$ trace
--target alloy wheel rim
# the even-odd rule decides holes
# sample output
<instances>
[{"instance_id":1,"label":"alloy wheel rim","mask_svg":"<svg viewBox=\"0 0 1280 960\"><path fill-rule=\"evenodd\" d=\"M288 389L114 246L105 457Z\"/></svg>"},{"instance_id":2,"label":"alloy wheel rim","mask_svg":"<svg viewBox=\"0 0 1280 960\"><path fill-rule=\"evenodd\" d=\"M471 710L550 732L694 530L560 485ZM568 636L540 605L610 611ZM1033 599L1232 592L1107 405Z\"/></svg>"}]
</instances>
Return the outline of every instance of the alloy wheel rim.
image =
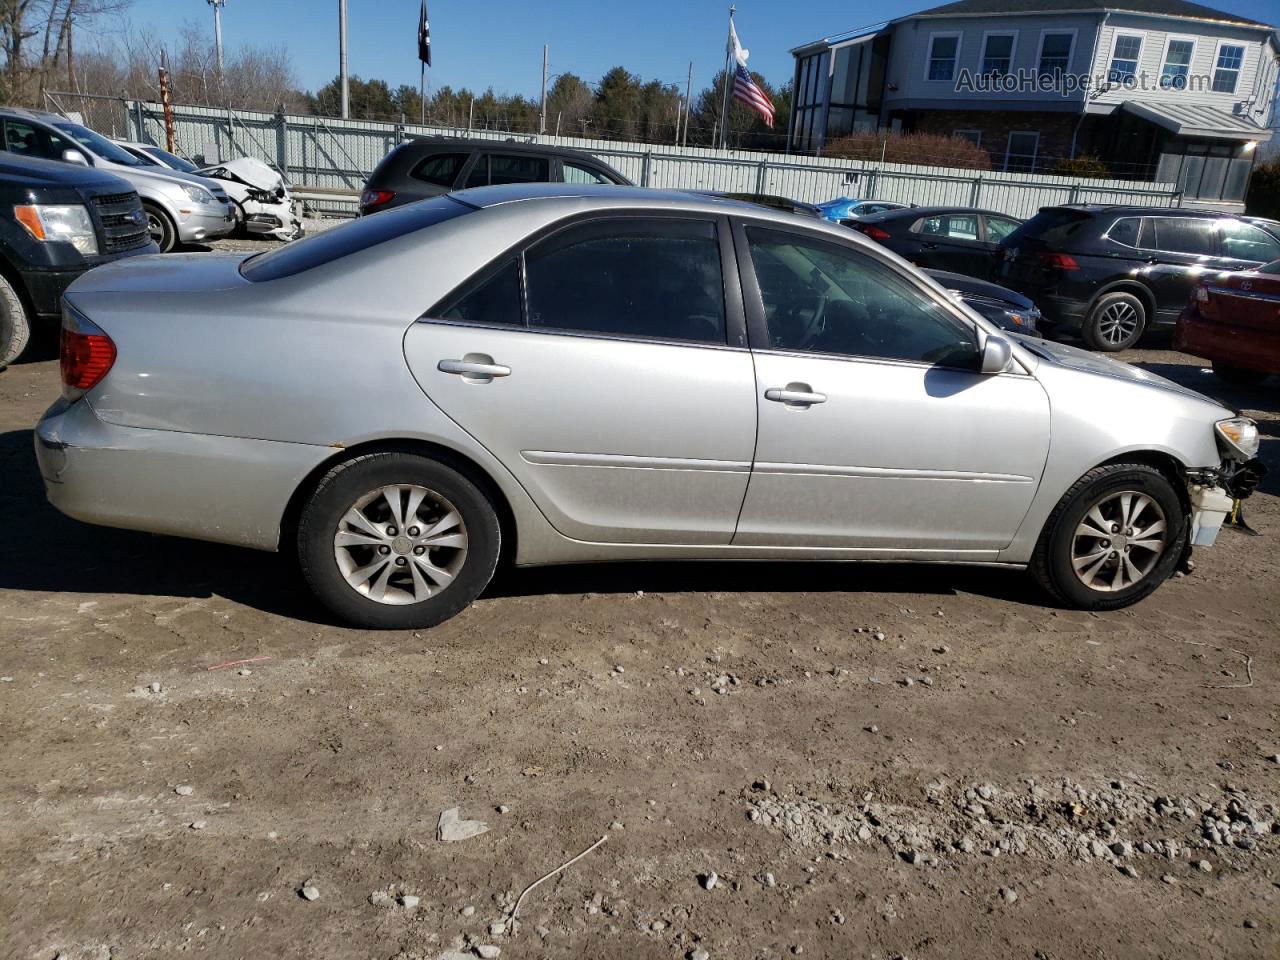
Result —
<instances>
[{"instance_id":1,"label":"alloy wheel rim","mask_svg":"<svg viewBox=\"0 0 1280 960\"><path fill-rule=\"evenodd\" d=\"M1132 304L1122 301L1107 306L1103 311L1099 320L1099 331L1103 339L1110 344L1121 344L1131 338L1138 330L1139 320L1137 311Z\"/></svg>"},{"instance_id":2,"label":"alloy wheel rim","mask_svg":"<svg viewBox=\"0 0 1280 960\"><path fill-rule=\"evenodd\" d=\"M154 214L147 214L147 226L148 232L152 239L159 244L163 242L165 231L158 217Z\"/></svg>"},{"instance_id":3,"label":"alloy wheel rim","mask_svg":"<svg viewBox=\"0 0 1280 960\"><path fill-rule=\"evenodd\" d=\"M439 493L414 483L383 486L361 496L339 519L334 537L334 555L339 569L349 586L366 598L386 605L406 605L430 599L449 587L464 566L468 549L468 537L465 523L456 508Z\"/></svg>"},{"instance_id":4,"label":"alloy wheel rim","mask_svg":"<svg viewBox=\"0 0 1280 960\"><path fill-rule=\"evenodd\" d=\"M1071 563L1076 576L1085 587L1100 592L1118 592L1135 586L1149 576L1169 544L1166 518L1160 505L1149 495L1133 490L1107 494L1094 503L1081 519L1073 536Z\"/></svg>"}]
</instances>

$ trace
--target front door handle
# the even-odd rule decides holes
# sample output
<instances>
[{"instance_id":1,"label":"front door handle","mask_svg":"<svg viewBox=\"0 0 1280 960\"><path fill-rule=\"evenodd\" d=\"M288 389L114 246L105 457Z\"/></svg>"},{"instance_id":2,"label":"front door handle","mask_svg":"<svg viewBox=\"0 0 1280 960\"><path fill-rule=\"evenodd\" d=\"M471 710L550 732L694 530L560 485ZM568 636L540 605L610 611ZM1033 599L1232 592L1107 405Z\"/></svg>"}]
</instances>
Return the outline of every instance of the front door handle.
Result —
<instances>
[{"instance_id":1,"label":"front door handle","mask_svg":"<svg viewBox=\"0 0 1280 960\"><path fill-rule=\"evenodd\" d=\"M492 362L492 358L486 355L468 354L461 359L446 359L439 361L437 368L441 372L458 375L469 381L478 382L489 382L495 378L509 376L512 372L510 367Z\"/></svg>"},{"instance_id":2,"label":"front door handle","mask_svg":"<svg viewBox=\"0 0 1280 960\"><path fill-rule=\"evenodd\" d=\"M814 404L820 404L827 400L826 395L812 391L808 384L790 384L785 388L770 388L765 391L765 398L771 401L780 402L792 407L806 408Z\"/></svg>"}]
</instances>

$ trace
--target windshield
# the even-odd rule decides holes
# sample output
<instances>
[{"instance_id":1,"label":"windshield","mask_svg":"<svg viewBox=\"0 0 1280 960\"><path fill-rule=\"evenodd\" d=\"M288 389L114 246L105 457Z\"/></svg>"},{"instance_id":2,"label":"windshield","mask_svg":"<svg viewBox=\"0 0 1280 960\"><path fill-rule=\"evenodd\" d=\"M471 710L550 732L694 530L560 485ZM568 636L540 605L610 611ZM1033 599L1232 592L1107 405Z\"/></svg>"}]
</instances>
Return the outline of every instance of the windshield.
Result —
<instances>
[{"instance_id":1,"label":"windshield","mask_svg":"<svg viewBox=\"0 0 1280 960\"><path fill-rule=\"evenodd\" d=\"M138 167L155 166L153 162L141 159L97 133L85 127L69 122L59 122L54 124L60 130L68 134L79 144L101 158L121 166Z\"/></svg>"},{"instance_id":2,"label":"windshield","mask_svg":"<svg viewBox=\"0 0 1280 960\"><path fill-rule=\"evenodd\" d=\"M179 171L187 173L195 173L198 169L195 164L157 146L147 146L143 148L144 152L151 155L170 167Z\"/></svg>"}]
</instances>

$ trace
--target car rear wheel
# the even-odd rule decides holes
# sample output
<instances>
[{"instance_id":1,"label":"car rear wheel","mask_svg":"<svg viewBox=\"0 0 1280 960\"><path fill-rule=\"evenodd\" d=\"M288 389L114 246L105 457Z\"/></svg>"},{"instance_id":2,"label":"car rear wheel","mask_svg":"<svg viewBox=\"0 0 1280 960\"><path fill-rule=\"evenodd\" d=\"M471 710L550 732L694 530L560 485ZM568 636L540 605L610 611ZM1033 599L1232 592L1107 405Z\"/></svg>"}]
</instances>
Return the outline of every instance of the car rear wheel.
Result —
<instances>
[{"instance_id":1,"label":"car rear wheel","mask_svg":"<svg viewBox=\"0 0 1280 960\"><path fill-rule=\"evenodd\" d=\"M1051 595L1068 605L1082 609L1109 610L1127 606L1146 597L1174 572L1185 544L1187 515L1175 488L1163 474L1146 464L1105 465L1089 472L1067 491L1045 525L1031 565L1032 574Z\"/></svg>"},{"instance_id":2,"label":"car rear wheel","mask_svg":"<svg viewBox=\"0 0 1280 960\"><path fill-rule=\"evenodd\" d=\"M1091 349L1106 352L1119 351L1133 346L1140 338L1147 324L1146 307L1136 295L1122 292L1104 294L1094 305L1082 327L1082 338Z\"/></svg>"},{"instance_id":3,"label":"car rear wheel","mask_svg":"<svg viewBox=\"0 0 1280 960\"><path fill-rule=\"evenodd\" d=\"M169 217L163 210L153 204L143 203L147 219L148 231L151 237L157 244L161 253L166 253L172 251L176 245L177 236L176 229Z\"/></svg>"},{"instance_id":4,"label":"car rear wheel","mask_svg":"<svg viewBox=\"0 0 1280 960\"><path fill-rule=\"evenodd\" d=\"M296 546L303 574L316 596L339 617L355 625L383 629L417 629L433 626L459 613L478 596L491 579L499 554L500 530L496 512L488 499L467 477L439 462L416 454L389 452L363 456L335 467L322 479L302 509Z\"/></svg>"},{"instance_id":5,"label":"car rear wheel","mask_svg":"<svg viewBox=\"0 0 1280 960\"><path fill-rule=\"evenodd\" d=\"M0 275L0 369L19 358L27 344L30 336L30 325L25 306L18 292L6 278Z\"/></svg>"},{"instance_id":6,"label":"car rear wheel","mask_svg":"<svg viewBox=\"0 0 1280 960\"><path fill-rule=\"evenodd\" d=\"M1238 385L1250 385L1259 383L1269 375L1264 372L1221 363L1215 361L1212 366L1214 374L1225 382Z\"/></svg>"}]
</instances>

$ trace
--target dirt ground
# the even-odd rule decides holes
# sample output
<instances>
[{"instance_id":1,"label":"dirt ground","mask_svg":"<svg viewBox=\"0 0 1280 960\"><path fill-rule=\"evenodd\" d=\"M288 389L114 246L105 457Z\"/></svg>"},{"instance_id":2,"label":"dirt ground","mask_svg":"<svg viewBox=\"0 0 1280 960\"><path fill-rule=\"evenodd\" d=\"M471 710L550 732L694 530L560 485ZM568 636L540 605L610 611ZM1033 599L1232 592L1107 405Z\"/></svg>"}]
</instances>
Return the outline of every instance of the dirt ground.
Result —
<instances>
[{"instance_id":1,"label":"dirt ground","mask_svg":"<svg viewBox=\"0 0 1280 960\"><path fill-rule=\"evenodd\" d=\"M890 565L659 564L508 572L464 615L428 633L373 633L332 624L281 557L81 525L47 507L33 459L31 427L59 389L48 345L0 376L0 957L40 960L162 957L436 959L453 951L510 958L885 958L1274 958L1280 955L1280 550L1280 383L1227 390L1189 358L1164 350L1133 351L1126 358L1243 407L1262 421L1272 475L1247 512L1261 539L1226 531L1194 568L1133 609L1099 616L1050 608L1019 573ZM489 831L455 843L436 840L440 812L455 807ZM517 926L497 929L525 887L607 835L607 841L524 897Z\"/></svg>"}]
</instances>

